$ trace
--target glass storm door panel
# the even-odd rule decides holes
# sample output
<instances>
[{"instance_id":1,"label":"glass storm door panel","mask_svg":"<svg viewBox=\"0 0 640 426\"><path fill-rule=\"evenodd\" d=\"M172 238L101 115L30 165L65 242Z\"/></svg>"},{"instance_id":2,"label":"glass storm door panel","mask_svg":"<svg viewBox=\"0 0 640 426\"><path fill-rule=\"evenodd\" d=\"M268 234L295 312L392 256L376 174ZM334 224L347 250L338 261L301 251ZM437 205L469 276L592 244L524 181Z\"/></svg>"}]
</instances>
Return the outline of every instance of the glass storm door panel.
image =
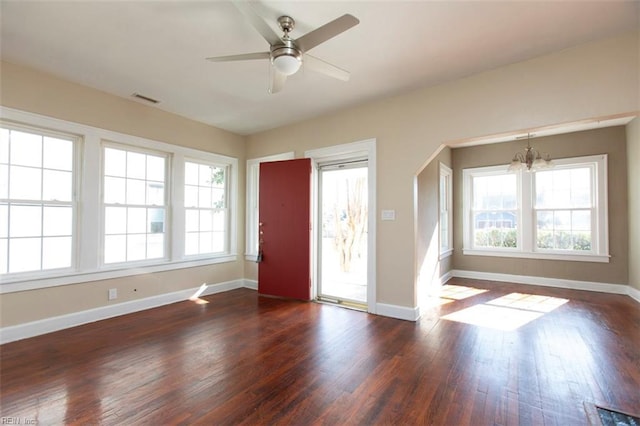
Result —
<instances>
[{"instance_id":1,"label":"glass storm door panel","mask_svg":"<svg viewBox=\"0 0 640 426\"><path fill-rule=\"evenodd\" d=\"M368 185L367 181L368 171L366 160L332 165L319 166L319 217L320 223L318 239L318 299L348 304L365 305L367 301L367 273Z\"/></svg>"}]
</instances>

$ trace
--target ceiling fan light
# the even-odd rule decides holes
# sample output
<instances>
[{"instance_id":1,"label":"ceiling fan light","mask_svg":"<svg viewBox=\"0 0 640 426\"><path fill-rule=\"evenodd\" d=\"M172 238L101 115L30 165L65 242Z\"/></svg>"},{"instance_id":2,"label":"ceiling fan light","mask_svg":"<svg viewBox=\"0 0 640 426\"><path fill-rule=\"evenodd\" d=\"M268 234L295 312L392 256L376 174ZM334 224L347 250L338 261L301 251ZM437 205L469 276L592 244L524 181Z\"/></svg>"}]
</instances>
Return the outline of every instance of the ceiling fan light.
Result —
<instances>
[{"instance_id":1,"label":"ceiling fan light","mask_svg":"<svg viewBox=\"0 0 640 426\"><path fill-rule=\"evenodd\" d=\"M273 64L276 69L281 73L288 76L295 74L299 70L301 66L301 57L297 56L286 54L275 57L273 60Z\"/></svg>"}]
</instances>

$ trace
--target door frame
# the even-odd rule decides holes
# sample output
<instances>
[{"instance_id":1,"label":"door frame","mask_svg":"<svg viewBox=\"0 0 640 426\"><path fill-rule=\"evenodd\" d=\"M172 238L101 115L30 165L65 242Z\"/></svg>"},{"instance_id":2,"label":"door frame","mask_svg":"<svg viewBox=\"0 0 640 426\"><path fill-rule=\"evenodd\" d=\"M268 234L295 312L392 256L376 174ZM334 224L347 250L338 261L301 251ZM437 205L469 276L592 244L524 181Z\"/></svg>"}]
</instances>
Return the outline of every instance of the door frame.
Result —
<instances>
[{"instance_id":1,"label":"door frame","mask_svg":"<svg viewBox=\"0 0 640 426\"><path fill-rule=\"evenodd\" d=\"M376 292L376 216L377 209L376 198L376 139L368 139L362 141L305 151L304 158L312 158L312 190L311 194L312 206L312 226L314 230L312 237L311 261L312 269L312 298L317 299L318 267L318 258L317 254L319 246L318 232L315 228L319 223L319 200L318 163L348 161L355 159L366 159L368 163L368 199L367 274L367 311L376 315Z\"/></svg>"}]
</instances>

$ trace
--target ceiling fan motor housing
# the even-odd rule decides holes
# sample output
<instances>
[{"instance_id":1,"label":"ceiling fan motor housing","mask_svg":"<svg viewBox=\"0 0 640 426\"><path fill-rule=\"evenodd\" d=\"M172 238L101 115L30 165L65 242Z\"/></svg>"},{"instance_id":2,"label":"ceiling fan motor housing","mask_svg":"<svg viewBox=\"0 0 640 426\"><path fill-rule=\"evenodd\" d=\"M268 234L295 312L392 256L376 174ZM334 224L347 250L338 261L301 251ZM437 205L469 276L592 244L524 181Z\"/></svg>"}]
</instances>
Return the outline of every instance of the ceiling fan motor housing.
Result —
<instances>
[{"instance_id":1,"label":"ceiling fan motor housing","mask_svg":"<svg viewBox=\"0 0 640 426\"><path fill-rule=\"evenodd\" d=\"M271 46L270 53L271 51L271 61L278 71L286 75L291 75L298 71L302 62L302 52L297 48L292 40L284 39L282 45Z\"/></svg>"}]
</instances>

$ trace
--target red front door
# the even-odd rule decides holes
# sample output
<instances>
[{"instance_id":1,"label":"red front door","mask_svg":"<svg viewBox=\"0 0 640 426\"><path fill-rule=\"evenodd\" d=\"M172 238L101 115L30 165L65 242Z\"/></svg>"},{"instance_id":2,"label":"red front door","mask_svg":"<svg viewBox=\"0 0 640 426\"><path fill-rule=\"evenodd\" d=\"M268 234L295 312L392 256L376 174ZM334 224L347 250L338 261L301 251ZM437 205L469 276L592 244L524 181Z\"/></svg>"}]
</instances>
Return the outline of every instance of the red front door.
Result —
<instances>
[{"instance_id":1,"label":"red front door","mask_svg":"<svg viewBox=\"0 0 640 426\"><path fill-rule=\"evenodd\" d=\"M259 236L261 240L262 260L259 264L258 279L258 293L265 295L306 300L311 300L310 276L310 246L311 236L310 223L311 159L298 159L294 160L261 163L259 185Z\"/></svg>"}]
</instances>

